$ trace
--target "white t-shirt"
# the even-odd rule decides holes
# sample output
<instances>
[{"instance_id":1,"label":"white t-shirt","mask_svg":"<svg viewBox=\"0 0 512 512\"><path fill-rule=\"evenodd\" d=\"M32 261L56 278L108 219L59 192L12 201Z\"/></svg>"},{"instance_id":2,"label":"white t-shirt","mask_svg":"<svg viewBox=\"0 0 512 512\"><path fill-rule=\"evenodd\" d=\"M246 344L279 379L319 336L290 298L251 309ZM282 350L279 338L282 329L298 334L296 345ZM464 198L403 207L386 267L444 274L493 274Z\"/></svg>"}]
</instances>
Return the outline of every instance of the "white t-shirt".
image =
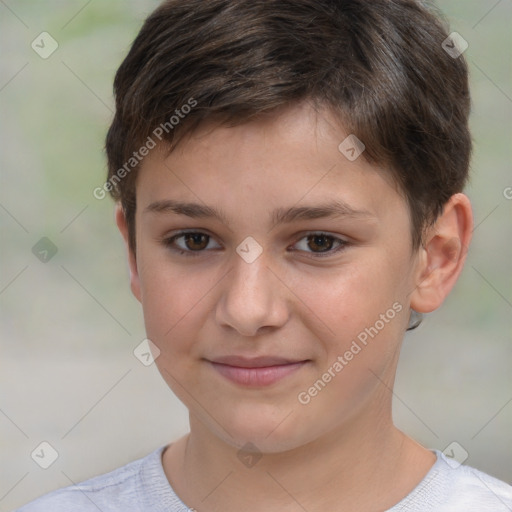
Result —
<instances>
[{"instance_id":1,"label":"white t-shirt","mask_svg":"<svg viewBox=\"0 0 512 512\"><path fill-rule=\"evenodd\" d=\"M15 512L102 512L189 512L191 511L179 498L170 485L165 475L162 464L162 453L165 447L162 447L147 456L106 474L93 478L82 483L52 492L22 507ZM512 490L511 486L473 468L462 465L455 467L454 461L448 459L440 452L436 450L437 460L425 477L411 493L387 512L512 512Z\"/></svg>"}]
</instances>

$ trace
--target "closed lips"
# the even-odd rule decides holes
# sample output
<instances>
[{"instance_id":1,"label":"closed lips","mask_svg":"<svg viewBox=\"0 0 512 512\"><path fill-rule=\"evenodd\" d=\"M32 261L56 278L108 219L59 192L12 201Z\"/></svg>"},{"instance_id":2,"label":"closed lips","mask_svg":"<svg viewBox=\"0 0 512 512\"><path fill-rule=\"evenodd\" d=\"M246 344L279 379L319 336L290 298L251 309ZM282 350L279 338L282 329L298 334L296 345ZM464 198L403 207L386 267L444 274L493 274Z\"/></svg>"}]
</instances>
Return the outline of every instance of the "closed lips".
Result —
<instances>
[{"instance_id":1,"label":"closed lips","mask_svg":"<svg viewBox=\"0 0 512 512\"><path fill-rule=\"evenodd\" d=\"M246 358L235 356L226 356L210 361L215 370L228 379L238 384L249 386L262 386L272 384L291 374L306 364L308 360L292 360L279 357L266 357Z\"/></svg>"}]
</instances>

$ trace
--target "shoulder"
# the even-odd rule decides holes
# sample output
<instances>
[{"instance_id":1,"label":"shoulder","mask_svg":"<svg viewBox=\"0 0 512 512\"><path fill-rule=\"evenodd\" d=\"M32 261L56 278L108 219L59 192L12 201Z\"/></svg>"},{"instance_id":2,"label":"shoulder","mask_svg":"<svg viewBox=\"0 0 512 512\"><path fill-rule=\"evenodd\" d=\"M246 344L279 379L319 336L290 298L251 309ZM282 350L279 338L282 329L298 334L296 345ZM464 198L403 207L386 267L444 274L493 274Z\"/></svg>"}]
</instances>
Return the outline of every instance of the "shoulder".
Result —
<instances>
[{"instance_id":1,"label":"shoulder","mask_svg":"<svg viewBox=\"0 0 512 512\"><path fill-rule=\"evenodd\" d=\"M469 466L459 465L456 461L445 456L442 452L434 450L437 456L436 462L424 479L412 493L388 512L411 512L416 511L429 512L512 512L512 487L508 484Z\"/></svg>"},{"instance_id":2,"label":"shoulder","mask_svg":"<svg viewBox=\"0 0 512 512\"><path fill-rule=\"evenodd\" d=\"M460 465L456 468L450 467L450 461L445 456L441 454L441 459L445 462L447 467L447 480L451 489L451 500L459 506L460 510L474 511L510 512L512 509L512 486L485 473L469 466Z\"/></svg>"},{"instance_id":3,"label":"shoulder","mask_svg":"<svg viewBox=\"0 0 512 512\"><path fill-rule=\"evenodd\" d=\"M145 480L142 468L160 464L160 457L163 447L142 458L134 461L113 471L71 486L60 489L45 495L21 507L16 512L68 512L72 510L77 512L120 511L126 512L144 510L144 492Z\"/></svg>"}]
</instances>

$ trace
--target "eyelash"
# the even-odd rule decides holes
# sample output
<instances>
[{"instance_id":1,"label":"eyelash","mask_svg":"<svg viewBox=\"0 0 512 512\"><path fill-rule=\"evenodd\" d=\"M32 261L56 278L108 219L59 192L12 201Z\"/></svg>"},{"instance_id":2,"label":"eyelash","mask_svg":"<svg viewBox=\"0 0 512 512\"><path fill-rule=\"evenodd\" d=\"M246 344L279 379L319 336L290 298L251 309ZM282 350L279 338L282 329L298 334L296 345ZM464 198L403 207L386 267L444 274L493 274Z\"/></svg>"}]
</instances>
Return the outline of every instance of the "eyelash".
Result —
<instances>
[{"instance_id":1,"label":"eyelash","mask_svg":"<svg viewBox=\"0 0 512 512\"><path fill-rule=\"evenodd\" d=\"M208 237L208 242L213 238L206 233L195 231L181 231L161 241L170 250L186 257L194 257L199 256L206 251L206 249L198 250L199 251L186 250L179 248L173 245L176 240L185 236L186 235L203 235ZM307 257L320 258L329 257L345 249L350 244L347 241L324 232L309 232L298 240L300 241L311 236L318 236L325 237L339 244L337 248L319 252L309 252L310 256Z\"/></svg>"}]
</instances>

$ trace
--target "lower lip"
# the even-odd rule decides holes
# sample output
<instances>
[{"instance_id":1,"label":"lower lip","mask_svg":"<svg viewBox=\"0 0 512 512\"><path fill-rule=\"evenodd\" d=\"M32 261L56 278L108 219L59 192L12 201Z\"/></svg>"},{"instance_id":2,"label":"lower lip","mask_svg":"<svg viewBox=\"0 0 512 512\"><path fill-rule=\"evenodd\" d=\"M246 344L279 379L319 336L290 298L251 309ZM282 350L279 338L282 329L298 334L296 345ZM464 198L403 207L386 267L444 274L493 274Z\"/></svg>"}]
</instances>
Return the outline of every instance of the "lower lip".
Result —
<instances>
[{"instance_id":1,"label":"lower lip","mask_svg":"<svg viewBox=\"0 0 512 512\"><path fill-rule=\"evenodd\" d=\"M258 387L270 385L288 376L298 370L307 363L305 361L296 363L265 367L251 368L237 367L213 362L211 363L214 369L227 379L240 385Z\"/></svg>"}]
</instances>

